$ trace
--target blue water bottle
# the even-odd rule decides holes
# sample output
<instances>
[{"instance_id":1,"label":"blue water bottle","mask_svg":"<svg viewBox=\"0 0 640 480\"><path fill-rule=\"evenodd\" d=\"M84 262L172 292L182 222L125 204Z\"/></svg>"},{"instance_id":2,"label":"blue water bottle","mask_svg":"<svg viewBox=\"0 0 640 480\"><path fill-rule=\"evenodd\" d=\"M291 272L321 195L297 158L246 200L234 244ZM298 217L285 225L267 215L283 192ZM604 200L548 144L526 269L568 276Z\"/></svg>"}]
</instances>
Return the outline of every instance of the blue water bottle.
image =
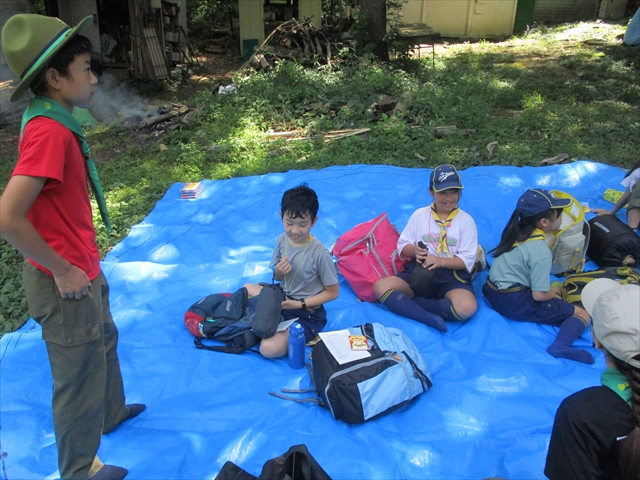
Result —
<instances>
[{"instance_id":1,"label":"blue water bottle","mask_svg":"<svg viewBox=\"0 0 640 480\"><path fill-rule=\"evenodd\" d=\"M289 328L288 355L289 366L294 369L300 369L304 367L305 363L305 339L304 330L302 326L295 321Z\"/></svg>"}]
</instances>

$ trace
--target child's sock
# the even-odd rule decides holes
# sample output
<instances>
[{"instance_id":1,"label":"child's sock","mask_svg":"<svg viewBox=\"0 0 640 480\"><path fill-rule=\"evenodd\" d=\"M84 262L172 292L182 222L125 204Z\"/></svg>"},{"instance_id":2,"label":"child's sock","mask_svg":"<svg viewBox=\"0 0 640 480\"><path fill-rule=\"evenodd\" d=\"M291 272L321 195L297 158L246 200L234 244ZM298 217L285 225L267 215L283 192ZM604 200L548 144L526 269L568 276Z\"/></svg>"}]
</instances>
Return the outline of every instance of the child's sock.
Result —
<instances>
[{"instance_id":1,"label":"child's sock","mask_svg":"<svg viewBox=\"0 0 640 480\"><path fill-rule=\"evenodd\" d=\"M418 321L443 332L447 332L447 327L443 319L439 316L429 312L422 308L410 298L400 291L392 290L388 290L379 300L391 311L398 314Z\"/></svg>"},{"instance_id":2,"label":"child's sock","mask_svg":"<svg viewBox=\"0 0 640 480\"><path fill-rule=\"evenodd\" d=\"M576 316L572 316L563 322L556 338L552 344L547 349L548 353L557 358L564 358L588 364L594 364L594 357L587 351L583 349L572 348L571 345L582 333L586 327L582 319Z\"/></svg>"},{"instance_id":3,"label":"child's sock","mask_svg":"<svg viewBox=\"0 0 640 480\"><path fill-rule=\"evenodd\" d=\"M437 315L447 321L464 321L457 313L453 307L452 303L447 299L427 299L423 297L415 297L414 300L419 306L431 313Z\"/></svg>"}]
</instances>

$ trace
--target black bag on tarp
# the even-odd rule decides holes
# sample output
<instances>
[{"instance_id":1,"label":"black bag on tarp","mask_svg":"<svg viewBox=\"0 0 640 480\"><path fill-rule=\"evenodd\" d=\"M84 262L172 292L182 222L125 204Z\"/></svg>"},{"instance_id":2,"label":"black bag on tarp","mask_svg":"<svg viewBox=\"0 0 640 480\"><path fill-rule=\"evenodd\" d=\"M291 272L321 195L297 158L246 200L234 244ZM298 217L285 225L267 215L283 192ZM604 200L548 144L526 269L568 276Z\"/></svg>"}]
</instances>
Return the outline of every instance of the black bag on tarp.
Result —
<instances>
[{"instance_id":1,"label":"black bag on tarp","mask_svg":"<svg viewBox=\"0 0 640 480\"><path fill-rule=\"evenodd\" d=\"M588 221L591 232L591 237L587 252L588 255L600 268L625 266L636 267L640 266L640 238L634 230L614 215L609 215L605 214L594 217ZM630 256L636 261L633 263L623 264L624 259Z\"/></svg>"},{"instance_id":2,"label":"black bag on tarp","mask_svg":"<svg viewBox=\"0 0 640 480\"><path fill-rule=\"evenodd\" d=\"M262 289L261 294L255 297L249 298L247 289L243 287L232 294L226 293L220 293L208 295L189 307L184 316L184 323L187 328L194 336L194 343L199 349L231 353L241 353L252 348L260 342L261 338L267 338L275 334L281 315L282 290L276 285L267 285ZM202 339L210 339L220 341L225 345L205 345Z\"/></svg>"},{"instance_id":3,"label":"black bag on tarp","mask_svg":"<svg viewBox=\"0 0 640 480\"><path fill-rule=\"evenodd\" d=\"M259 477L257 477L247 472L235 464L229 461L225 463L215 480L332 480L329 476L308 451L307 447L303 444L290 447L286 453L278 457L272 459L266 462Z\"/></svg>"}]
</instances>

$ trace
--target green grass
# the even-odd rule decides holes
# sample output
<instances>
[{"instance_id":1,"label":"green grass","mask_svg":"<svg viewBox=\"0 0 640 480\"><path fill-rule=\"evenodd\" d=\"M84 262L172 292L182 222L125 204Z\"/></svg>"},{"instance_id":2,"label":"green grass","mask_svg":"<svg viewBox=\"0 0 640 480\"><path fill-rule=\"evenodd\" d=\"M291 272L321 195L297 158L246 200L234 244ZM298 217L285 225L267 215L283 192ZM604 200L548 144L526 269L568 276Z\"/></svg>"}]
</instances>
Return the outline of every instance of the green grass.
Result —
<instances>
[{"instance_id":1,"label":"green grass","mask_svg":"<svg viewBox=\"0 0 640 480\"><path fill-rule=\"evenodd\" d=\"M290 170L354 164L387 164L408 167L432 167L445 161L461 168L476 165L538 165L541 160L565 152L573 159L589 159L629 168L638 158L640 131L640 49L620 46L624 27L593 21L536 30L500 43L485 42L439 45L434 66L430 57L410 60L400 59L385 65L344 52L336 65L311 68L284 62L272 70L258 73L239 73L234 78L237 94L218 95L205 88L187 102L197 113L188 126L164 136L144 138L131 130L102 126L87 131L99 168L115 230L108 236L94 208L100 250L105 253L128 233L131 226L141 221L172 183L206 179L218 179ZM28 317L20 283L21 257L4 242L0 241L0 333L17 329ZM319 135L331 130L363 127L372 129L364 135L332 140L268 141L266 131L298 130L302 136ZM379 115L373 107L384 95L405 100L410 108L394 115ZM3 151L0 157L0 184L5 185L17 154ZM437 139L434 127L448 125L475 130L473 135L456 134ZM500 143L489 159L486 146L495 140ZM0 136L15 135L15 129L1 130Z\"/></svg>"}]
</instances>

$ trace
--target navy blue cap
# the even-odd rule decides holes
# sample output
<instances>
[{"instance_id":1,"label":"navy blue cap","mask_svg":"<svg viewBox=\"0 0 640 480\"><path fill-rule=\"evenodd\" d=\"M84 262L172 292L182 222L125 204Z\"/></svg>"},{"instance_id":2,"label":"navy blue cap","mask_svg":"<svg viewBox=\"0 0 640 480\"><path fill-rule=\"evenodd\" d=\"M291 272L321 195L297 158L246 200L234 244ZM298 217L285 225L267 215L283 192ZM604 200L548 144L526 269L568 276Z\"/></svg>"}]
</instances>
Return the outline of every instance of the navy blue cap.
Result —
<instances>
[{"instance_id":1,"label":"navy blue cap","mask_svg":"<svg viewBox=\"0 0 640 480\"><path fill-rule=\"evenodd\" d=\"M436 192L440 192L447 189L462 189L464 188L461 182L460 177L455 167L451 165L445 164L437 167L432 171L430 179L430 187Z\"/></svg>"},{"instance_id":2,"label":"navy blue cap","mask_svg":"<svg viewBox=\"0 0 640 480\"><path fill-rule=\"evenodd\" d=\"M542 213L550 209L561 209L567 207L572 203L572 199L559 199L548 191L543 189L528 189L519 199L517 205L521 217L524 218L531 217Z\"/></svg>"}]
</instances>

